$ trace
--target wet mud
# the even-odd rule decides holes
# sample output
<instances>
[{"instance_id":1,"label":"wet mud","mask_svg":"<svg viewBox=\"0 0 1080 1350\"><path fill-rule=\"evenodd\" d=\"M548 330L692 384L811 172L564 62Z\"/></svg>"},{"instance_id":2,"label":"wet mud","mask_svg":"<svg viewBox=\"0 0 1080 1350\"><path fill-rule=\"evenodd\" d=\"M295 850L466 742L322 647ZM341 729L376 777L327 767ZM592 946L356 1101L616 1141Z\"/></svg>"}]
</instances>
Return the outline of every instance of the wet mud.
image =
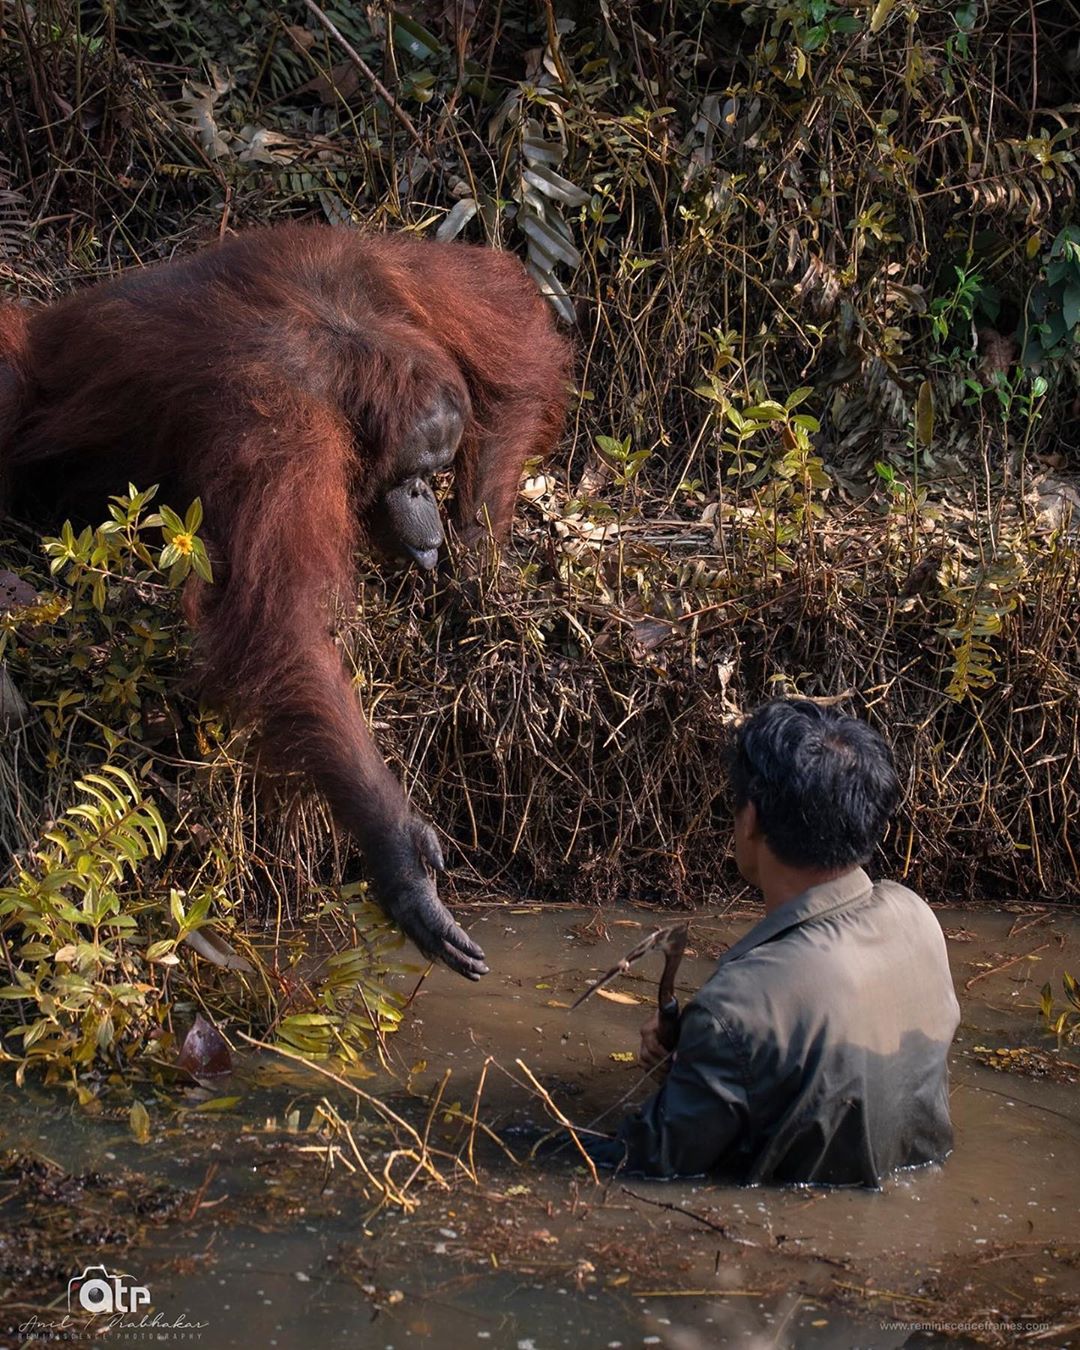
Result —
<instances>
[{"instance_id":1,"label":"wet mud","mask_svg":"<svg viewBox=\"0 0 1080 1350\"><path fill-rule=\"evenodd\" d=\"M1040 987L1080 968L1080 921L1064 909L1010 913L939 909L964 1018L951 1057L956 1151L944 1166L896 1177L881 1191L742 1188L592 1177L571 1150L537 1161L533 1146L564 1117L583 1127L612 1128L621 1111L651 1090L633 1061L638 1026L652 1006L661 958L649 957L610 987L615 997L567 1005L666 914L493 905L468 912L494 973L477 987L435 970L418 990L407 1027L387 1042L391 1069L348 1088L271 1053L241 1049L232 1078L208 1091L142 1093L152 1119L149 1143L135 1142L123 1102L90 1117L68 1095L34 1086L1 1088L0 1283L2 1344L172 1344L211 1347L512 1347L516 1350L656 1345L686 1350L717 1346L1073 1345L1080 1342L1080 1057L1047 1034L1038 1010ZM111 1319L68 1315L67 1283L90 1266L125 1274L147 1297ZM691 947L678 978L684 999L708 976L714 958L757 918L749 912L693 916ZM379 1178L388 1164L395 1197L380 1204ZM372 1100L389 1104L401 1126L371 1108Z\"/></svg>"}]
</instances>

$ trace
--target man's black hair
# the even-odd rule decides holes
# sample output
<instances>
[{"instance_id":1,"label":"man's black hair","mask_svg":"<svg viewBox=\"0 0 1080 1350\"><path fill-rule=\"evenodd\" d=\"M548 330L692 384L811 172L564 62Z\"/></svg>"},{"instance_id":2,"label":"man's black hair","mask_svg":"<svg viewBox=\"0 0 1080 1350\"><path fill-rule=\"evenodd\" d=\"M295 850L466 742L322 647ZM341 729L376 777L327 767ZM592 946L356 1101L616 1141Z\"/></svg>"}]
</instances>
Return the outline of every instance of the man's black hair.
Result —
<instances>
[{"instance_id":1,"label":"man's black hair","mask_svg":"<svg viewBox=\"0 0 1080 1350\"><path fill-rule=\"evenodd\" d=\"M858 719L802 699L775 700L760 707L739 727L729 769L736 811L753 801L766 843L779 860L791 866L838 870L863 864L870 858L899 802L900 787L889 746L878 732Z\"/></svg>"}]
</instances>

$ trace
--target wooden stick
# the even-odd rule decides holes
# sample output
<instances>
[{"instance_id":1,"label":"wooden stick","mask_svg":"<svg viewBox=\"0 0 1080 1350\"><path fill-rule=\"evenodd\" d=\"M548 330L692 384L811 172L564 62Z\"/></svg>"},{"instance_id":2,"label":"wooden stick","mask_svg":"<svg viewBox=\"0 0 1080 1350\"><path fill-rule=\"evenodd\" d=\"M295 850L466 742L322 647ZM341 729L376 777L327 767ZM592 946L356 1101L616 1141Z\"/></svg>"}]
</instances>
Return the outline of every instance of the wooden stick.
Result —
<instances>
[{"instance_id":1,"label":"wooden stick","mask_svg":"<svg viewBox=\"0 0 1080 1350\"><path fill-rule=\"evenodd\" d=\"M969 991L973 985L983 979L1008 969L1022 961L1035 958L1037 954L1050 946L1049 942L1041 945L1029 953L1014 958L998 966L980 972L965 983L965 991Z\"/></svg>"},{"instance_id":2,"label":"wooden stick","mask_svg":"<svg viewBox=\"0 0 1080 1350\"><path fill-rule=\"evenodd\" d=\"M363 58L355 49L331 20L313 0L304 0L306 7L332 35L349 58L358 68L419 146L423 148L425 143L413 121Z\"/></svg>"},{"instance_id":3,"label":"wooden stick","mask_svg":"<svg viewBox=\"0 0 1080 1350\"><path fill-rule=\"evenodd\" d=\"M601 1183L594 1162L579 1139L576 1129L555 1103L548 1092L536 1078L526 1064L519 1057L515 1062L526 1076L553 1116L566 1128L589 1170L593 1181L598 1187Z\"/></svg>"}]
</instances>

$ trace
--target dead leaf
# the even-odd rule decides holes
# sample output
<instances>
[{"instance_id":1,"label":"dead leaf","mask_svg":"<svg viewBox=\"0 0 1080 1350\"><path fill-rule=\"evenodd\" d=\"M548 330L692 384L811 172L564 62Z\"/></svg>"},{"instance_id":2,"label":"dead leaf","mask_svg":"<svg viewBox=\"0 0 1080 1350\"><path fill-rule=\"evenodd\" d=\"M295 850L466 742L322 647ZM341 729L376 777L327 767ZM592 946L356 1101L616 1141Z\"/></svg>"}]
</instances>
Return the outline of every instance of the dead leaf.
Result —
<instances>
[{"instance_id":1,"label":"dead leaf","mask_svg":"<svg viewBox=\"0 0 1080 1350\"><path fill-rule=\"evenodd\" d=\"M28 607L38 603L39 597L35 588L16 574L4 569L0 569L0 614Z\"/></svg>"},{"instance_id":2,"label":"dead leaf","mask_svg":"<svg viewBox=\"0 0 1080 1350\"><path fill-rule=\"evenodd\" d=\"M26 724L31 716L30 707L19 693L4 667L0 664L0 728L13 731Z\"/></svg>"},{"instance_id":3,"label":"dead leaf","mask_svg":"<svg viewBox=\"0 0 1080 1350\"><path fill-rule=\"evenodd\" d=\"M871 17L869 33L876 34L882 28L895 4L895 0L878 0Z\"/></svg>"},{"instance_id":4,"label":"dead leaf","mask_svg":"<svg viewBox=\"0 0 1080 1350\"><path fill-rule=\"evenodd\" d=\"M131 1107L129 1113L129 1124L131 1132L136 1141L142 1144L148 1143L150 1139L150 1122L148 1112L141 1102L135 1101Z\"/></svg>"},{"instance_id":5,"label":"dead leaf","mask_svg":"<svg viewBox=\"0 0 1080 1350\"><path fill-rule=\"evenodd\" d=\"M232 1110L241 1100L240 1095L232 1095L209 1099L200 1103L191 1109L198 1112L209 1113L226 1112Z\"/></svg>"},{"instance_id":6,"label":"dead leaf","mask_svg":"<svg viewBox=\"0 0 1080 1350\"><path fill-rule=\"evenodd\" d=\"M218 1030L201 1016L197 1015L194 1023L185 1038L176 1064L197 1079L218 1077L232 1072L231 1048Z\"/></svg>"},{"instance_id":7,"label":"dead leaf","mask_svg":"<svg viewBox=\"0 0 1080 1350\"><path fill-rule=\"evenodd\" d=\"M680 630L677 624L662 620L648 618L636 621L633 625L634 642L644 651L654 650L672 638L680 635Z\"/></svg>"},{"instance_id":8,"label":"dead leaf","mask_svg":"<svg viewBox=\"0 0 1080 1350\"><path fill-rule=\"evenodd\" d=\"M933 389L929 380L924 380L920 386L917 397L915 422L917 438L922 447L928 447L933 439L935 415Z\"/></svg>"},{"instance_id":9,"label":"dead leaf","mask_svg":"<svg viewBox=\"0 0 1080 1350\"><path fill-rule=\"evenodd\" d=\"M222 968L252 973L254 968L248 960L235 951L231 944L210 929L191 931L185 934L183 940L208 961Z\"/></svg>"},{"instance_id":10,"label":"dead leaf","mask_svg":"<svg viewBox=\"0 0 1080 1350\"><path fill-rule=\"evenodd\" d=\"M596 996L618 1004L629 1005L634 1005L644 1001L636 996L619 991L615 991L606 989L597 989Z\"/></svg>"}]
</instances>

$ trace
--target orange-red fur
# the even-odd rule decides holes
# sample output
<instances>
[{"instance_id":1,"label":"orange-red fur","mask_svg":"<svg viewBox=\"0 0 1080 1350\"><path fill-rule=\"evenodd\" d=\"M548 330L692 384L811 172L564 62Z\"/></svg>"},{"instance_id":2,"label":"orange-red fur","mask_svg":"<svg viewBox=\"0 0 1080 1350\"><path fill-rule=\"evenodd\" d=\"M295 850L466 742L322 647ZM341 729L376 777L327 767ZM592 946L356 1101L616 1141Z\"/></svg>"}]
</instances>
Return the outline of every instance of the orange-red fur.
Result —
<instances>
[{"instance_id":1,"label":"orange-red fur","mask_svg":"<svg viewBox=\"0 0 1080 1350\"><path fill-rule=\"evenodd\" d=\"M498 537L508 528L525 458L550 451L562 425L568 351L536 289L514 257L485 249L313 226L290 225L249 232L183 260L131 272L42 309L0 308L0 487L48 512L95 516L107 494L160 481L162 499L180 505L199 495L217 576L192 605L205 691L244 717L256 718L278 760L306 769L327 796L339 821L369 850L409 818L404 795L376 750L329 635L326 600L350 587L353 551L393 472L394 454L411 423L441 383L466 393L471 412L455 465L457 525L467 535L489 526Z\"/></svg>"}]
</instances>

